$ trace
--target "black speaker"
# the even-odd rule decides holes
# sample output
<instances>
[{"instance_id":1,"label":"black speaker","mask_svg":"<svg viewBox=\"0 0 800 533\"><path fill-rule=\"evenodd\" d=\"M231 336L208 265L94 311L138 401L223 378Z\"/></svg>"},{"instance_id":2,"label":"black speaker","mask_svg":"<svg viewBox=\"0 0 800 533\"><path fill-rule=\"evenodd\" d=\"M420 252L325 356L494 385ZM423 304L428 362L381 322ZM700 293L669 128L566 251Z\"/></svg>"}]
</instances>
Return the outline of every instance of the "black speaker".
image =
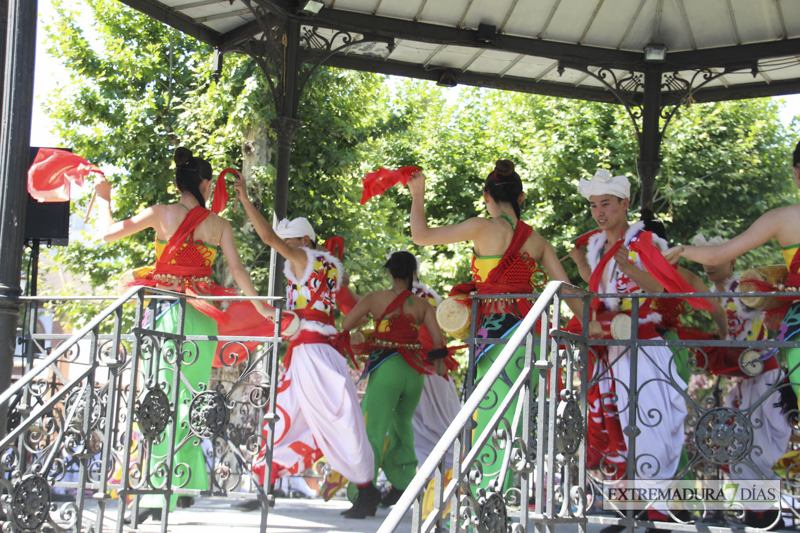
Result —
<instances>
[{"instance_id":1,"label":"black speaker","mask_svg":"<svg viewBox=\"0 0 800 533\"><path fill-rule=\"evenodd\" d=\"M28 193L24 238L28 241L35 239L46 241L48 245L65 246L69 245L69 228L70 202L56 202L40 203ZM30 165L32 165L40 147L30 147Z\"/></svg>"}]
</instances>

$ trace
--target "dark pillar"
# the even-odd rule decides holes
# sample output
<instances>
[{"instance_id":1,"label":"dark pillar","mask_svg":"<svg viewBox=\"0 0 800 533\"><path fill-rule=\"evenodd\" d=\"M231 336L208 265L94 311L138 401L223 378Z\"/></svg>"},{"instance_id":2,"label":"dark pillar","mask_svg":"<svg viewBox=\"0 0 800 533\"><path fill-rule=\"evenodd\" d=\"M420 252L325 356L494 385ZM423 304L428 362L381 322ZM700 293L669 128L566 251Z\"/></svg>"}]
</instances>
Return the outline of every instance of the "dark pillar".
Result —
<instances>
[{"instance_id":1,"label":"dark pillar","mask_svg":"<svg viewBox=\"0 0 800 533\"><path fill-rule=\"evenodd\" d=\"M30 160L30 140L33 94L37 15L37 0L8 0L7 34L0 129L0 391L6 390L10 384L19 308L21 262L23 253L25 212L27 199L26 178ZM6 408L0 408L0 435L5 434L6 418Z\"/></svg>"},{"instance_id":2,"label":"dark pillar","mask_svg":"<svg viewBox=\"0 0 800 533\"><path fill-rule=\"evenodd\" d=\"M294 136L301 123L297 118L298 98L297 86L299 65L298 60L298 52L300 36L300 25L298 21L290 18L286 23L287 38L283 74L280 81L280 89L281 93L276 100L276 109L277 117L271 121L271 126L276 133L278 142L276 169L276 181L274 203L274 211L277 222L286 217L287 212L291 149ZM270 271L270 295L279 296L283 294L283 258L276 254L273 249L271 260Z\"/></svg>"},{"instance_id":3,"label":"dark pillar","mask_svg":"<svg viewBox=\"0 0 800 533\"><path fill-rule=\"evenodd\" d=\"M641 184L641 208L653 208L655 178L660 170L661 161L660 156L661 134L660 129L661 99L661 83L662 73L660 67L651 67L645 72L642 117L642 129L638 137L640 153L637 162L637 168Z\"/></svg>"}]
</instances>

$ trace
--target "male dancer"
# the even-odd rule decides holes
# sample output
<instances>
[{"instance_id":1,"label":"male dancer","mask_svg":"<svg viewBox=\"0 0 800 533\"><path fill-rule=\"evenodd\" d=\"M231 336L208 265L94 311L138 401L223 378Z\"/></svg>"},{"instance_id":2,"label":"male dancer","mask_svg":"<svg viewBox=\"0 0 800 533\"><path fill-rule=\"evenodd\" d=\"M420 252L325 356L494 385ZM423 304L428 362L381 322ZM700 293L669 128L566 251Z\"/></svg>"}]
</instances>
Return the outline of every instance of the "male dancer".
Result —
<instances>
[{"instance_id":1,"label":"male dancer","mask_svg":"<svg viewBox=\"0 0 800 533\"><path fill-rule=\"evenodd\" d=\"M781 372L777 358L773 356L764 360L764 370L756 376L740 375L738 357L727 358L723 361L709 361L712 373L731 373L742 377L734 385L725 399L725 405L749 414L749 418L756 428L753 435L753 449L759 451L749 454L747 459L755 465L756 471L744 463L731 464L730 473L731 479L752 480L764 478L774 481L779 487L780 477L772 472L773 466L785 453L791 434L791 428L782 413L780 392L773 392L768 399L760 400L774 383L782 379ZM747 308L737 297L726 297L723 302L728 320L728 339L742 341L766 340L768 336L763 320L763 312ZM738 292L739 276L734 274L736 258L719 265L703 265L709 280L713 282L712 292ZM762 512L747 510L744 519L745 525L756 528L782 529L784 525L776 510ZM698 234L693 241L694 246L718 245L726 241L720 237L714 237L708 242L702 234ZM739 353L746 348L736 348L733 353ZM763 355L768 351L760 350Z\"/></svg>"},{"instance_id":2,"label":"male dancer","mask_svg":"<svg viewBox=\"0 0 800 533\"><path fill-rule=\"evenodd\" d=\"M275 426L275 439L272 461L277 468L272 477L282 477L307 469L323 454L331 466L359 486L359 497L369 501L380 502L380 493L371 482L374 476L374 456L367 436L354 382L350 378L345 357L332 346L332 338L339 333L334 325L333 310L344 269L340 261L327 252L314 250L315 233L310 223L304 218L280 221L276 232L248 199L245 180L235 180L235 189L256 231L264 243L272 247L286 259L284 274L287 279L287 307L301 317L300 331L291 338L284 364L286 371L279 384L276 406L280 419Z\"/></svg>"},{"instance_id":3,"label":"male dancer","mask_svg":"<svg viewBox=\"0 0 800 533\"><path fill-rule=\"evenodd\" d=\"M679 391L686 385L676 372L671 350L666 347L639 347L637 361L638 410L633 419L629 402L629 387L631 375L631 359L629 347L609 346L605 357L597 361L594 375L600 377L595 394L589 397L610 399L616 395L616 403L599 410L607 426L619 424L600 437L605 443L600 455L617 464L621 476L626 454L630 448L629 436L621 431L635 425L640 432L636 440L635 479L671 479L676 472L684 439L683 421L687 414L686 402ZM644 231L644 222L628 223L627 216L630 194L630 183L625 176L612 177L608 170L600 169L591 181L581 179L577 191L590 202L592 215L601 231L589 237L588 252L577 251L571 254L581 270L590 275L590 288L593 292L626 294L663 292L666 283L673 292L695 292L675 271L675 276L654 278L645 266L645 262L651 264L667 245L665 241L651 232ZM650 299L641 303L638 322L638 338L643 339L660 339L655 329L662 317L651 308ZM606 298L599 302L599 308L619 313L631 313L631 299ZM647 510L650 520L668 521L665 508ZM707 310L711 307L704 299L701 303L688 300L696 306ZM608 414L618 409L617 418ZM596 435L589 434L590 445ZM674 386L669 383L670 378L675 380Z\"/></svg>"}]
</instances>

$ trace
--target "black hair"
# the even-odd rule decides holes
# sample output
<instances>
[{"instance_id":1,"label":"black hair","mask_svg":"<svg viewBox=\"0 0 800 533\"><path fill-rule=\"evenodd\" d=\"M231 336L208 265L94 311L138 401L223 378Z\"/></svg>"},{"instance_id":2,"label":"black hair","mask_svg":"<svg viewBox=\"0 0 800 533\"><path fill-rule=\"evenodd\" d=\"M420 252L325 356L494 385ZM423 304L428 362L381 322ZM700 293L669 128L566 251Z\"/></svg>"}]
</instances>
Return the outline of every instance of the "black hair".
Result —
<instances>
[{"instance_id":1,"label":"black hair","mask_svg":"<svg viewBox=\"0 0 800 533\"><path fill-rule=\"evenodd\" d=\"M384 268L388 269L394 279L407 280L408 284L408 290L411 291L413 287L413 276L417 269L416 258L409 251L399 251L393 253L385 263Z\"/></svg>"},{"instance_id":2,"label":"black hair","mask_svg":"<svg viewBox=\"0 0 800 533\"><path fill-rule=\"evenodd\" d=\"M519 197L523 190L522 184L520 176L516 173L514 163L508 160L497 160L494 170L488 176L485 182L484 191L488 193L495 202L500 203L509 203L513 208L517 218L520 219L521 213L519 203Z\"/></svg>"},{"instance_id":3,"label":"black hair","mask_svg":"<svg viewBox=\"0 0 800 533\"><path fill-rule=\"evenodd\" d=\"M662 220L656 217L652 209L647 207L641 209L641 219L644 223L644 230L649 231L666 241L668 241L666 228Z\"/></svg>"},{"instance_id":4,"label":"black hair","mask_svg":"<svg viewBox=\"0 0 800 533\"><path fill-rule=\"evenodd\" d=\"M184 147L180 147L175 150L174 159L176 166L175 180L177 188L182 192L190 192L197 200L200 206L205 207L206 203L200 191L199 186L203 180L211 180L213 172L209 162L199 157L193 157L192 152L188 149Z\"/></svg>"},{"instance_id":5,"label":"black hair","mask_svg":"<svg viewBox=\"0 0 800 533\"><path fill-rule=\"evenodd\" d=\"M793 164L792 162L793 167L797 167L800 166L800 142L798 142L795 149L793 153Z\"/></svg>"}]
</instances>

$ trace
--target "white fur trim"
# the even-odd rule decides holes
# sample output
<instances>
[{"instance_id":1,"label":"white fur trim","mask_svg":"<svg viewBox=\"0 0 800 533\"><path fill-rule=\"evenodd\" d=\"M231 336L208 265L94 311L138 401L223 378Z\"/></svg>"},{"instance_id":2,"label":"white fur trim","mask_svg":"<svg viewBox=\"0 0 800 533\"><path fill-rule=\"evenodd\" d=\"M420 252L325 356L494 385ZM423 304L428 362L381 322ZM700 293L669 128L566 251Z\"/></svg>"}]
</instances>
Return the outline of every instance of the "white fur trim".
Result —
<instances>
[{"instance_id":1,"label":"white fur trim","mask_svg":"<svg viewBox=\"0 0 800 533\"><path fill-rule=\"evenodd\" d=\"M434 300L437 306L443 301L440 295L423 283L418 281L413 282L413 287L414 287L423 291L428 295L430 295Z\"/></svg>"},{"instance_id":2,"label":"white fur trim","mask_svg":"<svg viewBox=\"0 0 800 533\"><path fill-rule=\"evenodd\" d=\"M300 286L305 285L308 281L313 271L314 264L320 255L327 261L331 263L337 269L338 273L336 280L335 290L339 289L344 272L344 268L341 262L329 252L325 251L324 252L303 247L302 249L307 253L307 263L303 274L299 281L292 270L290 261L284 262L284 274L287 279Z\"/></svg>"},{"instance_id":3,"label":"white fur trim","mask_svg":"<svg viewBox=\"0 0 800 533\"><path fill-rule=\"evenodd\" d=\"M301 319L299 329L295 335L299 334L300 331L307 331L316 332L328 336L332 336L338 334L338 330L333 326L326 324L321 323L317 321L310 321L305 319Z\"/></svg>"},{"instance_id":4,"label":"white fur trim","mask_svg":"<svg viewBox=\"0 0 800 533\"><path fill-rule=\"evenodd\" d=\"M592 270L596 268L602 256L603 247L607 241L606 233L602 231L589 237L587 248L587 259Z\"/></svg>"}]
</instances>

